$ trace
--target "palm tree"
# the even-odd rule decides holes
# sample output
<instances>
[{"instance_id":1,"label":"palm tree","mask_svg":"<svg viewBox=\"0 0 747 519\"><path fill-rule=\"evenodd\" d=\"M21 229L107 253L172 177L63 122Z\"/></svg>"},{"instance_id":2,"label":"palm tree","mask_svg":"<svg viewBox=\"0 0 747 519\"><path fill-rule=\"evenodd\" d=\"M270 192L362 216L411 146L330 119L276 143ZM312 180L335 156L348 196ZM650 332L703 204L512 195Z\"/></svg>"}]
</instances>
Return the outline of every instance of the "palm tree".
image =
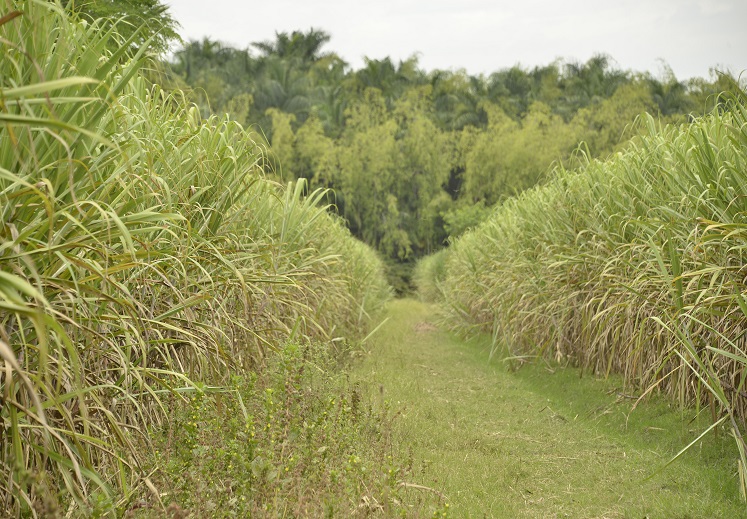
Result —
<instances>
[{"instance_id":1,"label":"palm tree","mask_svg":"<svg viewBox=\"0 0 747 519\"><path fill-rule=\"evenodd\" d=\"M307 67L326 56L326 54L321 54L321 48L330 41L331 37L329 34L321 30L311 28L308 32L294 31L290 34L286 32L276 32L276 37L275 41L256 42L251 45L259 50L264 58L269 58L273 57L288 60L298 60L301 65Z\"/></svg>"},{"instance_id":2,"label":"palm tree","mask_svg":"<svg viewBox=\"0 0 747 519\"><path fill-rule=\"evenodd\" d=\"M419 70L417 57L413 56L395 66L390 57L379 60L364 57L365 66L353 74L352 84L354 91L359 92L369 88L375 88L381 91L388 103L399 97L408 87L427 83L427 78L423 72Z\"/></svg>"},{"instance_id":3,"label":"palm tree","mask_svg":"<svg viewBox=\"0 0 747 519\"><path fill-rule=\"evenodd\" d=\"M202 69L208 69L219 68L218 59L224 48L222 44L216 40L205 37L201 40L190 40L180 49L175 52L172 63L172 67L176 73L180 75L190 84Z\"/></svg>"},{"instance_id":4,"label":"palm tree","mask_svg":"<svg viewBox=\"0 0 747 519\"><path fill-rule=\"evenodd\" d=\"M433 104L435 116L443 129L460 130L469 125L483 128L487 123L486 113L481 108L482 101L487 98L487 85L482 77L470 76L463 71L455 72L437 71L431 74L431 83L433 90Z\"/></svg>"},{"instance_id":5,"label":"palm tree","mask_svg":"<svg viewBox=\"0 0 747 519\"><path fill-rule=\"evenodd\" d=\"M664 70L662 81L652 77L647 78L652 97L659 109L661 115L666 116L689 113L694 107L690 98L688 98L687 85L683 82L678 80L671 68L667 64L663 64Z\"/></svg>"},{"instance_id":6,"label":"palm tree","mask_svg":"<svg viewBox=\"0 0 747 519\"><path fill-rule=\"evenodd\" d=\"M309 77L294 66L293 62L278 58L270 58L265 60L261 75L255 86L254 92L255 106L262 115L268 108L276 108L287 113L294 114L299 124L305 120L311 107L312 87Z\"/></svg>"},{"instance_id":7,"label":"palm tree","mask_svg":"<svg viewBox=\"0 0 747 519\"><path fill-rule=\"evenodd\" d=\"M532 80L528 73L517 65L509 69L493 73L488 77L487 92L488 100L502 107L506 113L515 118L519 118L522 114L526 112L530 103L530 94L532 91Z\"/></svg>"},{"instance_id":8,"label":"palm tree","mask_svg":"<svg viewBox=\"0 0 747 519\"><path fill-rule=\"evenodd\" d=\"M344 88L339 84L335 85L323 85L316 88L313 108L324 126L325 133L329 136L336 137L340 135L345 123L345 111L348 106L348 100Z\"/></svg>"},{"instance_id":9,"label":"palm tree","mask_svg":"<svg viewBox=\"0 0 747 519\"><path fill-rule=\"evenodd\" d=\"M138 48L150 40L149 45L150 49L160 54L165 53L173 43L182 41L178 33L179 23L170 15L168 5L160 0L129 0L107 1L90 1L62 0L61 4L65 9L89 20L106 19L108 23L117 23L117 32L126 40L134 37L133 47ZM115 39L111 39L111 43L115 44Z\"/></svg>"},{"instance_id":10,"label":"palm tree","mask_svg":"<svg viewBox=\"0 0 747 519\"><path fill-rule=\"evenodd\" d=\"M618 87L630 79L629 74L623 71L611 68L611 58L606 55L600 54L592 57L584 64L573 62L566 63L561 81L565 108L569 114L573 114L579 109L612 96Z\"/></svg>"}]
</instances>

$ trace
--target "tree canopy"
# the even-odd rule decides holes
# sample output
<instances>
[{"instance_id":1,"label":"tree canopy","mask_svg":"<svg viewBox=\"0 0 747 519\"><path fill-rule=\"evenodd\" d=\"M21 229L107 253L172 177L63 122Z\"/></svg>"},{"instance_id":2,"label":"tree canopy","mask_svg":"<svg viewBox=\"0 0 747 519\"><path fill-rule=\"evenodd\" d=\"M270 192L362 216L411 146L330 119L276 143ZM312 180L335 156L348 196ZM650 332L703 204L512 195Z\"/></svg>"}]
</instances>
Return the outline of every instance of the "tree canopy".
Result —
<instances>
[{"instance_id":1,"label":"tree canopy","mask_svg":"<svg viewBox=\"0 0 747 519\"><path fill-rule=\"evenodd\" d=\"M598 55L584 63L562 60L528 69L519 65L478 77L462 71L422 70L416 57L397 62L390 58L366 59L363 67L354 71L334 52L325 50L331 38L326 32L313 28L306 32L277 33L274 41L257 42L242 50L208 39L187 42L175 52L170 66L189 87L204 116L222 112L262 133L271 152L270 172L282 179L307 178L311 187L329 187L335 191L334 207L355 235L376 248L393 263L407 262L444 246L450 239L482 220L491 206L510 196L546 180L555 164L567 166L581 155L600 159L622 148L638 131L634 121L643 112L653 113L663 122L686 122L691 115L707 112L717 105L719 89L735 88L725 76L681 82L667 69L662 77L616 69L610 56Z\"/></svg>"},{"instance_id":2,"label":"tree canopy","mask_svg":"<svg viewBox=\"0 0 747 519\"><path fill-rule=\"evenodd\" d=\"M168 10L168 5L159 0L62 0L63 7L87 20L103 20L107 24L117 23L117 33L126 41L133 39L133 45L138 48L148 42L151 50L159 54L165 53L174 42L182 42L178 32L179 24L171 15Z\"/></svg>"}]
</instances>

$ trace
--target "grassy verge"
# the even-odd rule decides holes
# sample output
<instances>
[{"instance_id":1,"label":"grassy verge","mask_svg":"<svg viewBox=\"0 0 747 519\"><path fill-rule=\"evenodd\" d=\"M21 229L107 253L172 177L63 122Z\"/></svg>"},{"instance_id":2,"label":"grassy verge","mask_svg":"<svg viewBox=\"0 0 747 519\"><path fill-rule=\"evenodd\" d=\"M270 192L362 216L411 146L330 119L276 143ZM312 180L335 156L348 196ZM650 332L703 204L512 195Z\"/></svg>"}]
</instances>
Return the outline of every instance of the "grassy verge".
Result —
<instances>
[{"instance_id":1,"label":"grassy verge","mask_svg":"<svg viewBox=\"0 0 747 519\"><path fill-rule=\"evenodd\" d=\"M173 419L168 427L154 430L151 439L156 448L149 462L155 471L151 480L163 492L156 496L144 489L141 500L134 502L126 514L132 517L161 517L164 507L175 517L360 517L372 514L390 516L430 515L439 508L437 495L411 496L403 482L411 480L414 461L406 452L394 448L392 432L397 413L378 397L378 392L351 380L337 358L324 348L289 344L271 360L261 373L247 378L234 378L229 391L216 392L206 388L191 395L186 402L172 400Z\"/></svg>"},{"instance_id":2,"label":"grassy verge","mask_svg":"<svg viewBox=\"0 0 747 519\"><path fill-rule=\"evenodd\" d=\"M672 465L662 468L676 453L710 425L710 417L696 416L694 411L683 412L663 399L649 398L632 411L635 399L623 390L622 381L613 377L603 381L573 368L562 368L541 362L510 366L498 360L499 354L486 363L492 347L487 335L466 343L434 327L434 307L406 300L391 304L388 324L380 332L374 352L354 371L356 381L383 388L383 396L402 417L395 424L392 442L395 451L406 452L415 460L412 469L413 482L442 492L447 498L451 517L593 517L624 518L747 517L739 496L736 460L731 452L733 441L724 431L706 436ZM410 492L428 493L413 487Z\"/></svg>"}]
</instances>

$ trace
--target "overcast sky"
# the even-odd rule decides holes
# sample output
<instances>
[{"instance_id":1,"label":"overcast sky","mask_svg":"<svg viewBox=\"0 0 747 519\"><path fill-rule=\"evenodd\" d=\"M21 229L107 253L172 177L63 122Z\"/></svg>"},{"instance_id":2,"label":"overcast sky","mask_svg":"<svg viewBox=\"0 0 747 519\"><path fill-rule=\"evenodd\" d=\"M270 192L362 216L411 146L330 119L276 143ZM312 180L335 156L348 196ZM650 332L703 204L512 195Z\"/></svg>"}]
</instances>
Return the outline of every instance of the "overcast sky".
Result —
<instances>
[{"instance_id":1,"label":"overcast sky","mask_svg":"<svg viewBox=\"0 0 747 519\"><path fill-rule=\"evenodd\" d=\"M420 66L425 69L466 69L469 74L488 73L518 64L528 68L548 64L557 59L585 61L596 53L609 54L620 69L662 74L662 60L668 64L680 81L696 76L709 78L709 68L726 68L737 74L747 69L747 0L493 0L262 0L164 0L181 26L180 34L186 39L201 39L204 35L244 49L252 42L274 40L275 31L307 30L312 27L328 32L333 37L323 50L335 52L356 69L362 66L364 56L379 59L387 56L399 61L418 53Z\"/></svg>"}]
</instances>

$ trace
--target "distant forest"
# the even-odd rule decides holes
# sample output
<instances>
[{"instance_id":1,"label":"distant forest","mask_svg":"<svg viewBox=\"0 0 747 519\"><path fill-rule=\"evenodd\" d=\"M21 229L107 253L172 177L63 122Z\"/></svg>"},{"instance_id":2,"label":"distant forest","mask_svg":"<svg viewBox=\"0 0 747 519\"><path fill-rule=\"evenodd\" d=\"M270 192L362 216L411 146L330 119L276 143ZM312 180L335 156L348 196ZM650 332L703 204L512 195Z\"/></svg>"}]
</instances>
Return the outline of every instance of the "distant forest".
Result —
<instances>
[{"instance_id":1,"label":"distant forest","mask_svg":"<svg viewBox=\"0 0 747 519\"><path fill-rule=\"evenodd\" d=\"M271 151L268 170L282 180L309 179L311 188L322 187L334 189L334 206L356 236L373 246L392 262L407 263L444 246L448 240L482 220L493 204L547 179L554 165L568 166L614 153L638 132L634 121L644 111L656 115L662 123L681 123L713 109L719 102L718 94L737 87L733 77L719 73L711 80L699 78L680 82L669 69L661 76L615 69L609 56L599 55L584 63L558 61L529 69L518 66L477 77L461 71L421 70L415 57L405 61L365 59L365 67L354 71L336 53L324 49L331 35L313 28L307 32L277 33L275 41L253 43L250 49L237 49L210 39L187 42L174 53L169 63L177 85L188 91L204 115L225 114L247 126L254 127Z\"/></svg>"},{"instance_id":2,"label":"distant forest","mask_svg":"<svg viewBox=\"0 0 747 519\"><path fill-rule=\"evenodd\" d=\"M320 29L277 33L274 41L256 42L246 49L233 48L213 39L183 42L157 69L152 78L167 89L182 88L204 116L225 115L256 131L258 141L268 148L267 174L285 182L305 177L311 189L331 188L335 193L327 199L355 235L378 250L387 259L393 271L392 280L402 289L399 281L414 260L445 246L450 238L479 223L497 202L548 179L554 167L578 166L591 159L604 158L617 151L639 132L635 120L646 111L663 123L685 123L692 117L712 111L719 102L719 93L739 88L733 76L721 73L681 82L666 66L660 75L615 69L613 58L600 54L583 63L560 60L534 69L518 66L475 77L462 71L422 70L415 57L402 61L366 59L364 67L355 71L333 51L326 50L332 36ZM158 0L130 0L117 7L125 15L142 18L138 31L155 34L154 49L161 52L177 37L178 26ZM97 3L110 11L88 15L111 15L109 2Z\"/></svg>"}]
</instances>

